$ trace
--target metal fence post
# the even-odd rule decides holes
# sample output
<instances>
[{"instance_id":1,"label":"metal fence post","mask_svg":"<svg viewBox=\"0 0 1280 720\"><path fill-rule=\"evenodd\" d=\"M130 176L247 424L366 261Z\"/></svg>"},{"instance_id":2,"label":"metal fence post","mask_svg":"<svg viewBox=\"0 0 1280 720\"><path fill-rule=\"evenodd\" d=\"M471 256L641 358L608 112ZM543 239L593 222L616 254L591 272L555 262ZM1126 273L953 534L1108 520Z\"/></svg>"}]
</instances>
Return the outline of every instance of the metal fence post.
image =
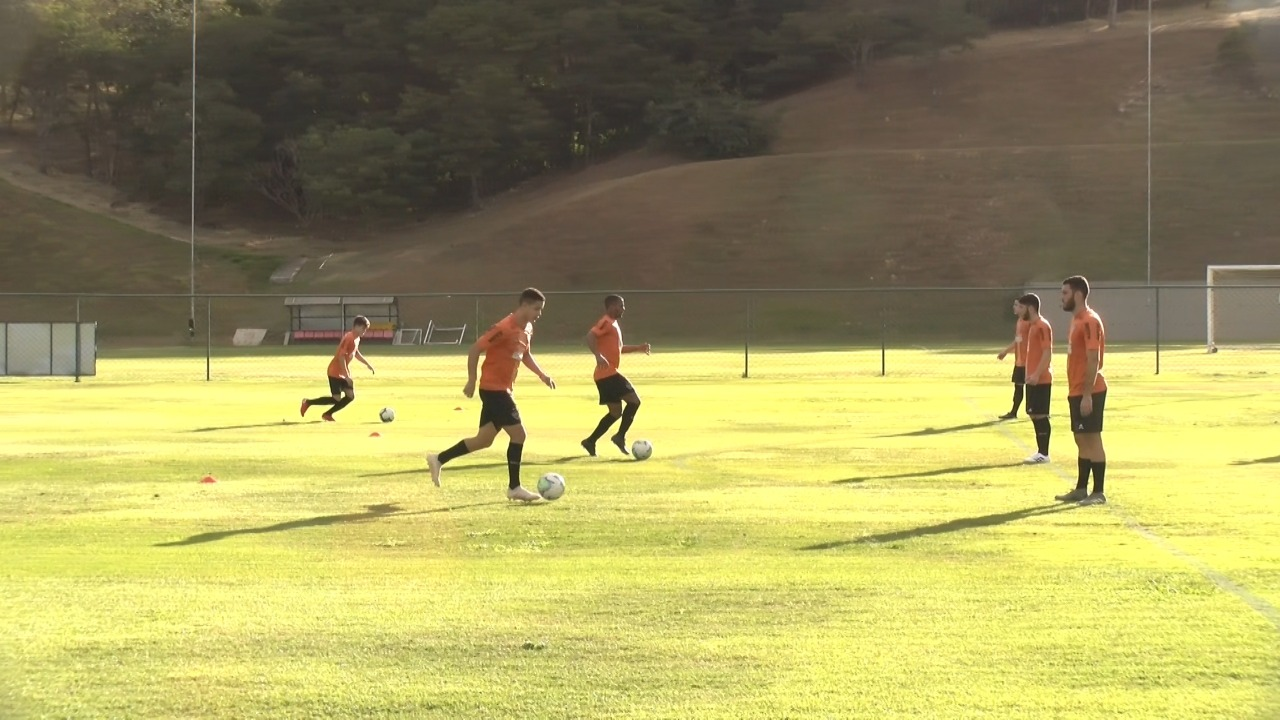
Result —
<instances>
[{"instance_id":1,"label":"metal fence post","mask_svg":"<svg viewBox=\"0 0 1280 720\"><path fill-rule=\"evenodd\" d=\"M1161 289L1157 286L1155 290L1155 374L1160 375L1161 349Z\"/></svg>"},{"instance_id":2,"label":"metal fence post","mask_svg":"<svg viewBox=\"0 0 1280 720\"><path fill-rule=\"evenodd\" d=\"M753 326L754 297L749 295L747 299L746 308L747 308L746 323L744 335L744 368L742 377L745 379L750 377L749 372L750 350L750 344Z\"/></svg>"},{"instance_id":3,"label":"metal fence post","mask_svg":"<svg viewBox=\"0 0 1280 720\"><path fill-rule=\"evenodd\" d=\"M81 324L81 300L77 296L75 306L75 321L74 325L75 339L75 361L74 365L75 369L75 383L81 382L81 334L80 330Z\"/></svg>"},{"instance_id":4,"label":"metal fence post","mask_svg":"<svg viewBox=\"0 0 1280 720\"><path fill-rule=\"evenodd\" d=\"M212 303L213 298L206 298L206 381L211 381L211 360L212 338Z\"/></svg>"},{"instance_id":5,"label":"metal fence post","mask_svg":"<svg viewBox=\"0 0 1280 720\"><path fill-rule=\"evenodd\" d=\"M879 293L880 299L880 338L881 360L881 377L887 376L886 340L887 328L886 305L886 298L884 293Z\"/></svg>"},{"instance_id":6,"label":"metal fence post","mask_svg":"<svg viewBox=\"0 0 1280 720\"><path fill-rule=\"evenodd\" d=\"M475 301L475 321L473 327L473 341L478 342L481 330L481 296L477 295Z\"/></svg>"}]
</instances>

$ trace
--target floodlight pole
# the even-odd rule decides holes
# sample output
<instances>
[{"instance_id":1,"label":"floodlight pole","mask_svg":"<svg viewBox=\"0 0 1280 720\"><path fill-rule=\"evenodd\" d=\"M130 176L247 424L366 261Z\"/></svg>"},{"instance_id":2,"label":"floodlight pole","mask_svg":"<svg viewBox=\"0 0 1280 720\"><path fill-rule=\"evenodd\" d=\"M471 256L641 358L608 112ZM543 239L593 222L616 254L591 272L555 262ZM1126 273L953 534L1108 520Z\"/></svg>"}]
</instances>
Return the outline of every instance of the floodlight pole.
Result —
<instances>
[{"instance_id":1,"label":"floodlight pole","mask_svg":"<svg viewBox=\"0 0 1280 720\"><path fill-rule=\"evenodd\" d=\"M1152 281L1152 228L1153 184L1152 161L1153 129L1153 20L1153 0L1148 0L1147 8L1147 119L1146 156L1147 169L1146 208L1146 281L1149 286Z\"/></svg>"},{"instance_id":2,"label":"floodlight pole","mask_svg":"<svg viewBox=\"0 0 1280 720\"><path fill-rule=\"evenodd\" d=\"M190 137L191 141L190 204L190 307L188 333L190 339L195 340L195 294L196 290L195 267L196 229L195 223L196 209L196 124L197 30L198 0L191 0L191 127Z\"/></svg>"}]
</instances>

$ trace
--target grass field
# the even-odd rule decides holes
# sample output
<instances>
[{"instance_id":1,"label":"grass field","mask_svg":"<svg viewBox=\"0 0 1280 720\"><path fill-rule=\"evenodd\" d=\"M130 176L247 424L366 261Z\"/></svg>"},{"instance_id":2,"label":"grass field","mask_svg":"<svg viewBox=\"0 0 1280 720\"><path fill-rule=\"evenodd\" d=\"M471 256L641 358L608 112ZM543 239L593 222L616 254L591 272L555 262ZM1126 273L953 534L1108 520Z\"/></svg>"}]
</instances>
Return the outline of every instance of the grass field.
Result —
<instances>
[{"instance_id":1,"label":"grass field","mask_svg":"<svg viewBox=\"0 0 1280 720\"><path fill-rule=\"evenodd\" d=\"M553 469L566 475L569 492L555 503L519 507L506 502L502 446L449 465L439 491L427 480L422 453L445 448L473 428L478 406L462 398L459 357L383 357L369 349L380 374L358 379L359 398L333 425L296 417L298 398L324 393L321 355L224 359L214 382L171 381L175 360L103 359L96 379L0 381L0 597L0 718L591 717L742 718L1276 718L1280 713L1280 441L1280 379L1251 354L1215 355L1198 370L1113 376L1107 431L1110 505L1083 509L1051 501L1074 480L1074 448L1058 417L1051 466L1020 467L1033 439L1028 422L991 422L1008 404L1007 369L983 353L918 354L912 378L852 376L831 370L874 359L814 352L775 357L769 378L708 380L733 354L685 352L628 362L645 402L631 436L654 441L654 459L585 458L577 444L599 417L580 354L540 357L562 385L553 393L525 376L516 390L529 430L526 480ZM395 424L375 422L383 405L397 408Z\"/></svg>"}]
</instances>

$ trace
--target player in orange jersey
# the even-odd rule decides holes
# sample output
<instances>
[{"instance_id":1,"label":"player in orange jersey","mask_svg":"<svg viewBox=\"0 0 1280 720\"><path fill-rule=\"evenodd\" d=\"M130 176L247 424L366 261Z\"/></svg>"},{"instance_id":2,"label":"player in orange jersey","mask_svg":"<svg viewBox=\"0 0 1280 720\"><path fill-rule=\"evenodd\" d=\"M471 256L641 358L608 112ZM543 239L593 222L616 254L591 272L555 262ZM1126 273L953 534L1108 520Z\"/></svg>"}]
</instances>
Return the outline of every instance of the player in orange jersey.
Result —
<instances>
[{"instance_id":1,"label":"player in orange jersey","mask_svg":"<svg viewBox=\"0 0 1280 720\"><path fill-rule=\"evenodd\" d=\"M368 368L370 372L376 374L373 367L359 351L360 339L369 328L369 320L363 316L356 316L353 320L351 330L344 335L327 370L331 396L302 400L300 411L303 417L312 405L335 406L321 416L324 421L334 422L333 414L341 410L355 400L354 384L349 366L352 359L357 360Z\"/></svg>"},{"instance_id":2,"label":"player in orange jersey","mask_svg":"<svg viewBox=\"0 0 1280 720\"><path fill-rule=\"evenodd\" d=\"M1026 324L1025 347L1024 356L1026 360L1026 411L1033 423L1038 451L1024 460L1025 464L1041 464L1049 462L1049 451L1051 428L1048 417L1050 412L1052 381L1053 377L1051 364L1053 349L1052 327L1040 314L1040 298L1035 293L1028 293L1018 299L1024 310L1021 318Z\"/></svg>"},{"instance_id":3,"label":"player in orange jersey","mask_svg":"<svg viewBox=\"0 0 1280 720\"><path fill-rule=\"evenodd\" d=\"M507 457L509 480L508 499L528 502L539 500L542 496L521 487L520 470L523 448L527 435L513 397L513 386L521 364L537 375L544 384L554 390L555 382L538 365L531 352L533 325L541 316L545 303L545 295L533 287L522 291L517 308L478 339L468 354L468 380L462 391L467 398L474 397L477 381L477 368L481 354L485 356L479 379L481 410L478 433L474 436L461 441L439 454L430 454L426 457L433 483L439 487L442 466L456 458L491 446L500 430L506 432L509 438Z\"/></svg>"},{"instance_id":4,"label":"player in orange jersey","mask_svg":"<svg viewBox=\"0 0 1280 720\"><path fill-rule=\"evenodd\" d=\"M605 297L605 313L587 334L586 343L596 359L594 377L599 396L599 404L607 407L607 412L589 437L580 442L589 455L596 456L596 443L618 419L622 420L618 432L610 438L612 443L620 449L623 454L629 454L626 444L626 435L631 426L640 407L641 401L631 383L619 370L621 355L638 352L651 353L650 344L627 345L623 343L619 321L625 312L625 299L616 294Z\"/></svg>"},{"instance_id":5,"label":"player in orange jersey","mask_svg":"<svg viewBox=\"0 0 1280 720\"><path fill-rule=\"evenodd\" d=\"M1078 449L1078 481L1075 489L1055 498L1064 502L1078 502L1083 505L1102 504L1106 502L1104 491L1106 456L1101 434L1102 433L1108 386L1103 373L1105 350L1105 332L1101 317L1088 305L1089 283L1083 276L1072 276L1063 281L1061 302L1063 310L1073 313L1068 340L1068 399L1072 429ZM1090 473L1093 477L1093 493L1087 493Z\"/></svg>"},{"instance_id":6,"label":"player in orange jersey","mask_svg":"<svg viewBox=\"0 0 1280 720\"><path fill-rule=\"evenodd\" d=\"M1015 364L1012 374L1012 381L1014 385L1013 404L1012 409L1006 414L999 417L1004 420L1016 419L1024 397L1024 387L1026 380L1026 366L1025 345L1027 322L1023 320L1024 308L1019 300L1015 300L1013 304L1013 312L1017 319L1015 323L1015 336L1013 341L997 355L998 359L1002 360L1012 351L1015 355Z\"/></svg>"}]
</instances>

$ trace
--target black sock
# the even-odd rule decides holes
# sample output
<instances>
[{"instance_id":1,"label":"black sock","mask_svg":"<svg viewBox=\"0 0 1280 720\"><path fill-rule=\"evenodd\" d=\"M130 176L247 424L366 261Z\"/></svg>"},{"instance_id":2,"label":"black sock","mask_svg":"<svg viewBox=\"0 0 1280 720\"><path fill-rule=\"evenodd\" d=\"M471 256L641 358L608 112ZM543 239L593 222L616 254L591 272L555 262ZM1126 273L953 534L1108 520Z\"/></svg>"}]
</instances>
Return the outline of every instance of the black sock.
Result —
<instances>
[{"instance_id":1,"label":"black sock","mask_svg":"<svg viewBox=\"0 0 1280 720\"><path fill-rule=\"evenodd\" d=\"M596 428L586 440L593 444L601 438L618 419L618 416L615 416L610 413L606 413L606 415L601 419Z\"/></svg>"},{"instance_id":2,"label":"black sock","mask_svg":"<svg viewBox=\"0 0 1280 720\"><path fill-rule=\"evenodd\" d=\"M305 401L310 405L317 406L334 405L337 401L331 397L328 396L319 398L311 399Z\"/></svg>"},{"instance_id":3,"label":"black sock","mask_svg":"<svg viewBox=\"0 0 1280 720\"><path fill-rule=\"evenodd\" d=\"M438 455L438 460L443 464L469 453L470 451L467 447L464 441L460 441Z\"/></svg>"},{"instance_id":4,"label":"black sock","mask_svg":"<svg viewBox=\"0 0 1280 720\"><path fill-rule=\"evenodd\" d=\"M1024 396L1024 386L1021 384L1016 384L1013 397L1013 404L1012 409L1010 412L1011 415L1016 415L1022 403Z\"/></svg>"},{"instance_id":5,"label":"black sock","mask_svg":"<svg viewBox=\"0 0 1280 720\"><path fill-rule=\"evenodd\" d=\"M1093 493L1103 493L1105 477L1106 465L1106 461L1093 461L1091 464L1094 484L1093 489Z\"/></svg>"},{"instance_id":6,"label":"black sock","mask_svg":"<svg viewBox=\"0 0 1280 720\"><path fill-rule=\"evenodd\" d=\"M1085 458L1078 458L1079 475L1076 490L1081 491L1087 490L1089 477L1092 466L1092 462Z\"/></svg>"},{"instance_id":7,"label":"black sock","mask_svg":"<svg viewBox=\"0 0 1280 720\"><path fill-rule=\"evenodd\" d=\"M520 468L523 448L523 444L512 442L508 445L507 454L507 459L509 475L509 489L513 489L520 486Z\"/></svg>"},{"instance_id":8,"label":"black sock","mask_svg":"<svg viewBox=\"0 0 1280 720\"><path fill-rule=\"evenodd\" d=\"M333 408L326 413L327 414L331 415L343 409L354 401L354 397L348 396L335 403Z\"/></svg>"},{"instance_id":9,"label":"black sock","mask_svg":"<svg viewBox=\"0 0 1280 720\"><path fill-rule=\"evenodd\" d=\"M625 438L634 420L640 406L639 402L626 404L622 414L622 421L618 432L618 436Z\"/></svg>"},{"instance_id":10,"label":"black sock","mask_svg":"<svg viewBox=\"0 0 1280 720\"><path fill-rule=\"evenodd\" d=\"M1051 427L1048 418L1033 418L1033 425L1035 429L1038 451L1042 455L1049 456L1049 450L1051 431Z\"/></svg>"}]
</instances>

